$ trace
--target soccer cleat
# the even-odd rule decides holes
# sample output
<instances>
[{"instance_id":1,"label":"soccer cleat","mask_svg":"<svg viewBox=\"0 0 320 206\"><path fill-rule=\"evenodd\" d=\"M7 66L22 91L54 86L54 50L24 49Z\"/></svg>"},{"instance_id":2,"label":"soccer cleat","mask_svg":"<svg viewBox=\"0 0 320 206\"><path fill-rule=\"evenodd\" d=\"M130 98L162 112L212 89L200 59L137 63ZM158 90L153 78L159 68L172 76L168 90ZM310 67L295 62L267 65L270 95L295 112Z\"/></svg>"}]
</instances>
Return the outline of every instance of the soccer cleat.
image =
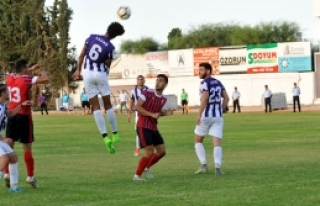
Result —
<instances>
[{"instance_id":1,"label":"soccer cleat","mask_svg":"<svg viewBox=\"0 0 320 206\"><path fill-rule=\"evenodd\" d=\"M26 179L26 183L31 185L34 189L37 189L38 187L37 181L34 177L32 178L28 178Z\"/></svg>"},{"instance_id":2,"label":"soccer cleat","mask_svg":"<svg viewBox=\"0 0 320 206\"><path fill-rule=\"evenodd\" d=\"M208 172L208 168L206 167L202 167L200 168L195 172L193 173L196 174L204 174Z\"/></svg>"},{"instance_id":3,"label":"soccer cleat","mask_svg":"<svg viewBox=\"0 0 320 206\"><path fill-rule=\"evenodd\" d=\"M139 155L140 151L140 148L136 148L133 154L134 157L135 155L135 157Z\"/></svg>"},{"instance_id":4,"label":"soccer cleat","mask_svg":"<svg viewBox=\"0 0 320 206\"><path fill-rule=\"evenodd\" d=\"M144 172L146 173L147 179L154 179L154 177L150 169L145 169Z\"/></svg>"},{"instance_id":5,"label":"soccer cleat","mask_svg":"<svg viewBox=\"0 0 320 206\"><path fill-rule=\"evenodd\" d=\"M11 193L21 193L22 191L23 190L19 187L15 187L17 188L12 189L14 188L10 188L9 191Z\"/></svg>"},{"instance_id":6,"label":"soccer cleat","mask_svg":"<svg viewBox=\"0 0 320 206\"><path fill-rule=\"evenodd\" d=\"M105 137L104 140L106 146L108 151L109 151L110 154L115 154L115 149L109 137Z\"/></svg>"},{"instance_id":7,"label":"soccer cleat","mask_svg":"<svg viewBox=\"0 0 320 206\"><path fill-rule=\"evenodd\" d=\"M4 178L5 186L8 188L10 188L10 180L9 176L6 176L6 174Z\"/></svg>"},{"instance_id":8,"label":"soccer cleat","mask_svg":"<svg viewBox=\"0 0 320 206\"><path fill-rule=\"evenodd\" d=\"M113 134L112 137L112 142L114 143L118 143L120 140L119 134L117 133L115 134Z\"/></svg>"},{"instance_id":9,"label":"soccer cleat","mask_svg":"<svg viewBox=\"0 0 320 206\"><path fill-rule=\"evenodd\" d=\"M223 175L224 174L221 169L222 168L216 168L215 171L215 175L219 176L217 175Z\"/></svg>"},{"instance_id":10,"label":"soccer cleat","mask_svg":"<svg viewBox=\"0 0 320 206\"><path fill-rule=\"evenodd\" d=\"M142 176L134 175L132 179L132 180L137 181L145 181L147 180L141 177Z\"/></svg>"}]
</instances>

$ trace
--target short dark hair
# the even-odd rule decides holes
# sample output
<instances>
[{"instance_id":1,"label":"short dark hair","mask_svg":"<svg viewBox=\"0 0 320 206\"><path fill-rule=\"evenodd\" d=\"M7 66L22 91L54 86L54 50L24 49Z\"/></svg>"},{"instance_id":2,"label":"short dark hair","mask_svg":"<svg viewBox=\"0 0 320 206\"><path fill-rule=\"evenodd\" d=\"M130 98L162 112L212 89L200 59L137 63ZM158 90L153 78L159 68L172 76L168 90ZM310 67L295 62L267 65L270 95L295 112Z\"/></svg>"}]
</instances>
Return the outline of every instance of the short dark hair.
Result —
<instances>
[{"instance_id":1,"label":"short dark hair","mask_svg":"<svg viewBox=\"0 0 320 206\"><path fill-rule=\"evenodd\" d=\"M199 67L203 67L206 69L204 70L209 70L211 75L212 71L212 67L211 64L207 63L201 63L200 62Z\"/></svg>"},{"instance_id":2,"label":"short dark hair","mask_svg":"<svg viewBox=\"0 0 320 206\"><path fill-rule=\"evenodd\" d=\"M24 59L20 59L22 60L18 60L16 63L15 67L15 71L18 73L20 73L22 70L27 68L28 61Z\"/></svg>"},{"instance_id":3,"label":"short dark hair","mask_svg":"<svg viewBox=\"0 0 320 206\"><path fill-rule=\"evenodd\" d=\"M137 78L137 79L141 78L144 79L146 78L142 75L138 75Z\"/></svg>"},{"instance_id":4,"label":"short dark hair","mask_svg":"<svg viewBox=\"0 0 320 206\"><path fill-rule=\"evenodd\" d=\"M120 23L116 22L112 22L108 27L107 29L107 33L109 37L110 38L112 38L110 39L117 37L115 36L120 36L124 34L125 32L124 28Z\"/></svg>"},{"instance_id":5,"label":"short dark hair","mask_svg":"<svg viewBox=\"0 0 320 206\"><path fill-rule=\"evenodd\" d=\"M4 92L8 91L7 90L7 88L6 84L0 83L0 95Z\"/></svg>"},{"instance_id":6,"label":"short dark hair","mask_svg":"<svg viewBox=\"0 0 320 206\"><path fill-rule=\"evenodd\" d=\"M159 74L158 73L157 78L163 78L165 81L165 83L168 83L168 77L164 74Z\"/></svg>"}]
</instances>

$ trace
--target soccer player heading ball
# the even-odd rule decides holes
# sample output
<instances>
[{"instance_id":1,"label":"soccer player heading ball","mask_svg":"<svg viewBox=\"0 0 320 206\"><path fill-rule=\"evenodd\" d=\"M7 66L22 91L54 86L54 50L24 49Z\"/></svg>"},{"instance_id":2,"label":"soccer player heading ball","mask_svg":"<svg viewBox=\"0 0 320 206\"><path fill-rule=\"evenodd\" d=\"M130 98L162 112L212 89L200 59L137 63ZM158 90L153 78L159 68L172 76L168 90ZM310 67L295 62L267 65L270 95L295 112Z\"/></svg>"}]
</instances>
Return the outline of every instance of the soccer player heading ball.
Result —
<instances>
[{"instance_id":1,"label":"soccer player heading ball","mask_svg":"<svg viewBox=\"0 0 320 206\"><path fill-rule=\"evenodd\" d=\"M77 70L72 76L76 80L80 78L81 69L84 61L84 69L83 74L84 86L86 89L88 98L93 111L95 121L100 133L104 139L105 144L108 150L112 154L116 153L113 143L119 142L120 138L118 132L116 117L110 100L110 95L111 93L108 80L108 76L111 62L114 58L115 48L110 40L115 38L115 37L123 35L125 31L122 25L117 22L112 22L109 26L106 33L103 35L90 35L87 39L79 57L79 62ZM102 97L107 116L111 125L112 133L112 141L108 136L105 123L105 120L101 111L98 98L99 93Z\"/></svg>"},{"instance_id":2,"label":"soccer player heading ball","mask_svg":"<svg viewBox=\"0 0 320 206\"><path fill-rule=\"evenodd\" d=\"M156 89L154 90L149 89L142 92L136 105L136 109L139 114L137 125L137 133L140 140L141 148L145 148L145 155L140 159L135 175L133 176L133 180L146 180L141 177L144 170L148 179L153 179L153 176L150 170L150 167L159 161L166 153L164 141L157 127L158 120L160 116L169 116L173 114L172 110L163 111L163 107L167 100L163 95L163 91L166 87L168 83L168 77L163 74L158 74L156 82ZM156 149L156 153L154 153L154 149Z\"/></svg>"}]
</instances>

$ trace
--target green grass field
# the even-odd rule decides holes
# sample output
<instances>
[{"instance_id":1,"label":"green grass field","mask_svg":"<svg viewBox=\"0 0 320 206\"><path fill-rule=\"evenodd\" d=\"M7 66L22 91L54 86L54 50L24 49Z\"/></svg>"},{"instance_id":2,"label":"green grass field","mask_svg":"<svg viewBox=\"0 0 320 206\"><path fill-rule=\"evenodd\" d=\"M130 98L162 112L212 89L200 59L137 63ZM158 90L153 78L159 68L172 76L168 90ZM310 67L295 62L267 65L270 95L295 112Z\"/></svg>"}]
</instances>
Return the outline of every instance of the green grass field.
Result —
<instances>
[{"instance_id":1,"label":"green grass field","mask_svg":"<svg viewBox=\"0 0 320 206\"><path fill-rule=\"evenodd\" d=\"M156 179L144 182L135 182L131 180L136 168L139 158L132 156L135 145L135 135L133 123L127 123L125 116L118 116L119 129L122 140L117 146L116 154L112 155L107 152L97 130L92 116L34 116L36 141L34 145L34 154L36 162L36 174L39 184L39 189L33 189L25 183L25 166L19 144L16 150L19 156L20 184L25 192L21 194L9 194L3 180L0 180L0 206L95 206L116 205L127 206L144 205L171 206L238 205L282 205L319 205L320 199L319 189L320 182L319 127L320 113L279 113L275 112L271 114L258 113L226 114L223 147L224 158L223 169L226 174L222 176L214 176L211 139L205 138L206 151L211 172L203 175L192 175L199 166L194 150L193 135L195 120L195 114L184 116L180 114L169 117L165 117L160 120L159 127L165 140L167 149L167 156L152 168Z\"/></svg>"}]
</instances>

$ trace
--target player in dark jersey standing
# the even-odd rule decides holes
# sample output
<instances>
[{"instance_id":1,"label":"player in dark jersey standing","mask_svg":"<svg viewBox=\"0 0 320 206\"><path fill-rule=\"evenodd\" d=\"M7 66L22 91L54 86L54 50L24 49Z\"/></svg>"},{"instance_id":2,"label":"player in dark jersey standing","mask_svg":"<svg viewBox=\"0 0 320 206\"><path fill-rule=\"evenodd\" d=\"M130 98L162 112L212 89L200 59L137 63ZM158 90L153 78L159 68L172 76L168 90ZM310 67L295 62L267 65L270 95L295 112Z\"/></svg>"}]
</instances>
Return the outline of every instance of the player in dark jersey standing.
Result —
<instances>
[{"instance_id":1,"label":"player in dark jersey standing","mask_svg":"<svg viewBox=\"0 0 320 206\"><path fill-rule=\"evenodd\" d=\"M27 171L27 177L26 182L34 187L32 188L37 188L37 182L34 176L34 160L32 152L32 144L34 140L33 127L32 115L31 108L31 104L26 106L22 106L17 115L13 117L8 119L7 126L6 136L14 140L15 141L19 141L22 145ZM49 80L47 75L45 72L41 72L40 76L36 76L28 75L29 72L39 69L39 65L35 65L28 69L27 66L28 62L25 60L19 60L16 64L16 73L9 74L7 77L7 83L9 94L10 103L9 104L9 110L12 110L26 101L31 99L30 94L30 89L33 84L46 84ZM9 179L8 171L6 168L5 173L5 177L7 183ZM13 149L14 144L11 145Z\"/></svg>"},{"instance_id":2,"label":"player in dark jersey standing","mask_svg":"<svg viewBox=\"0 0 320 206\"><path fill-rule=\"evenodd\" d=\"M111 62L114 58L115 48L110 41L116 37L123 35L125 31L122 25L117 22L112 22L109 26L105 35L91 35L85 42L85 44L79 57L78 67L73 76L74 80L79 79L83 63L84 61L84 69L83 74L84 86L86 89L90 104L92 108L96 124L104 140L104 142L108 150L112 154L116 153L113 143L119 142L120 138L118 132L116 117L110 100L111 91L109 85L108 78ZM101 95L104 103L104 107L112 129L112 141L108 136L105 121L99 105L98 94Z\"/></svg>"},{"instance_id":3,"label":"player in dark jersey standing","mask_svg":"<svg viewBox=\"0 0 320 206\"><path fill-rule=\"evenodd\" d=\"M206 173L208 169L205 150L203 145L203 141L204 137L208 132L211 137L214 145L213 151L213 155L215 166L215 175L222 175L221 167L222 159L222 153L221 142L223 130L223 118L222 116L223 112L226 108L229 101L229 98L225 88L220 81L216 79L211 77L212 69L211 65L208 63L201 63L199 66L199 73L200 79L203 79L200 84L200 93L201 95L200 106L196 122L197 123L196 127L194 131L195 135L195 151L199 160L201 164L201 168L194 173L197 174ZM223 98L223 102L221 105L221 98Z\"/></svg>"},{"instance_id":4,"label":"player in dark jersey standing","mask_svg":"<svg viewBox=\"0 0 320 206\"><path fill-rule=\"evenodd\" d=\"M156 87L155 91L150 89L143 91L136 105L136 109L139 114L137 125L137 133L140 139L141 148L145 148L145 155L140 160L135 174L132 180L147 180L141 177L144 170L148 179L153 179L153 176L150 170L150 167L159 161L166 153L164 141L161 135L158 130L157 126L158 118L161 116L169 116L173 114L172 110L163 111L163 107L167 100L163 95L163 91L166 87L168 83L168 77L163 74L157 75ZM156 153L154 153L154 149L156 149Z\"/></svg>"}]
</instances>

